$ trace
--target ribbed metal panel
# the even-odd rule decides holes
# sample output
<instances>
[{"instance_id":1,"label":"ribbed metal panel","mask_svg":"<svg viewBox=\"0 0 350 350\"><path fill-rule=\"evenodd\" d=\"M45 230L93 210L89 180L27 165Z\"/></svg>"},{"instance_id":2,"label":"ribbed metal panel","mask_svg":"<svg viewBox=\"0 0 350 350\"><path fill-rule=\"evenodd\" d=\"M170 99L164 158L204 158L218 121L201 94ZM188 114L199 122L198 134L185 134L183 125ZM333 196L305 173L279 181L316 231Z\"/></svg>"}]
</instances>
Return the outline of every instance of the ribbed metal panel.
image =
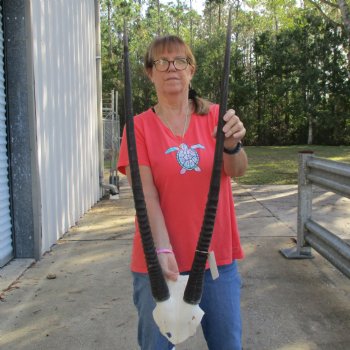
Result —
<instances>
[{"instance_id":1,"label":"ribbed metal panel","mask_svg":"<svg viewBox=\"0 0 350 350\"><path fill-rule=\"evenodd\" d=\"M35 87L35 102L37 125L39 166L42 208L42 252L46 251L99 199L97 101L96 90L95 19L93 0L59 0L55 1L31 0L34 73Z\"/></svg>"},{"instance_id":2,"label":"ribbed metal panel","mask_svg":"<svg viewBox=\"0 0 350 350\"><path fill-rule=\"evenodd\" d=\"M2 10L0 6L0 267L7 263L12 257L13 252L12 243L11 221L10 214L10 201L8 177L7 141L6 125L5 98L4 69L3 41L2 22L2 15L1 17Z\"/></svg>"}]
</instances>

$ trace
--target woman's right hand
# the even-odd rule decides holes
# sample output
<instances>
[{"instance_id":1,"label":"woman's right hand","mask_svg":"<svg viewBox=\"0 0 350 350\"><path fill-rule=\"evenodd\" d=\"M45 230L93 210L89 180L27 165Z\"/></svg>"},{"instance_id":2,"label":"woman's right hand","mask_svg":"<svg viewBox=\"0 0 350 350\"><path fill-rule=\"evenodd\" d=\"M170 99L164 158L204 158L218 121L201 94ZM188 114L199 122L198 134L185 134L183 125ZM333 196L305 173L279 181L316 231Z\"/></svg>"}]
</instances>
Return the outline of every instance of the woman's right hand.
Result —
<instances>
[{"instance_id":1,"label":"woman's right hand","mask_svg":"<svg viewBox=\"0 0 350 350\"><path fill-rule=\"evenodd\" d=\"M164 276L168 279L174 281L176 281L178 277L179 273L178 267L175 256L173 253L160 253L159 252L158 257Z\"/></svg>"}]
</instances>

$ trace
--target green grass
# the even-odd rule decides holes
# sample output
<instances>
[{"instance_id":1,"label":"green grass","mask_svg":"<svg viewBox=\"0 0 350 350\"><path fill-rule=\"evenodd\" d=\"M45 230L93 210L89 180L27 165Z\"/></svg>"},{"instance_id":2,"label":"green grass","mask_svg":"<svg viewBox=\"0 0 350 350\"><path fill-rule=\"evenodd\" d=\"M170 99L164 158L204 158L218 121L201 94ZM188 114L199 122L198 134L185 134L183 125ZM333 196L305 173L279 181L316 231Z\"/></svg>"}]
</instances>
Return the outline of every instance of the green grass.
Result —
<instances>
[{"instance_id":1,"label":"green grass","mask_svg":"<svg viewBox=\"0 0 350 350\"><path fill-rule=\"evenodd\" d=\"M350 146L308 146L303 145L299 146L245 146L245 150L248 156L249 162L249 167L246 173L243 177L236 179L239 184L248 185L256 185L269 184L276 185L297 184L298 162L298 152L305 150L313 150L315 156L341 162L350 163Z\"/></svg>"}]
</instances>

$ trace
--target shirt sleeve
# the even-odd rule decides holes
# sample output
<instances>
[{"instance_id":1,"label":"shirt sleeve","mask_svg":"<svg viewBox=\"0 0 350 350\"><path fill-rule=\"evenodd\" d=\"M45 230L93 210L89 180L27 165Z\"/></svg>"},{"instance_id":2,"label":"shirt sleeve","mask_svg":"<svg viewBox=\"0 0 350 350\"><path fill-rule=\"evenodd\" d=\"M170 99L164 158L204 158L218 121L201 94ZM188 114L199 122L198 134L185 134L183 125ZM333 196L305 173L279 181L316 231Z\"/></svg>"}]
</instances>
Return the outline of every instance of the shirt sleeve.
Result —
<instances>
[{"instance_id":1,"label":"shirt sleeve","mask_svg":"<svg viewBox=\"0 0 350 350\"><path fill-rule=\"evenodd\" d=\"M134 125L136 144L138 160L139 167L141 165L150 166L146 141L144 130L144 126L143 121L138 117L134 117ZM126 127L124 127L121 144L118 161L117 168L122 174L126 174L125 168L129 165L129 161L127 143Z\"/></svg>"}]
</instances>

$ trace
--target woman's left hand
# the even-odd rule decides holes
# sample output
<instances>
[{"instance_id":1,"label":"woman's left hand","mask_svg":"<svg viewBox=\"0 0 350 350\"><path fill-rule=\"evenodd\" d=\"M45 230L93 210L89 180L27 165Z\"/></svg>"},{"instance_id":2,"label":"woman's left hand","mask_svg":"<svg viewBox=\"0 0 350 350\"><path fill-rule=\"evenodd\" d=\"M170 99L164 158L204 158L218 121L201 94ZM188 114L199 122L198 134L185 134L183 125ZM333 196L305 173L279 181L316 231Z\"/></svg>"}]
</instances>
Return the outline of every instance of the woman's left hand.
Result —
<instances>
[{"instance_id":1,"label":"woman's left hand","mask_svg":"<svg viewBox=\"0 0 350 350\"><path fill-rule=\"evenodd\" d=\"M236 114L234 109L229 109L225 114L223 118L225 122L223 129L225 135L224 146L229 149L234 148L238 142L242 140L246 133L246 130L242 122ZM213 135L215 138L217 131L217 126L214 131Z\"/></svg>"},{"instance_id":2,"label":"woman's left hand","mask_svg":"<svg viewBox=\"0 0 350 350\"><path fill-rule=\"evenodd\" d=\"M229 109L225 114L223 118L226 123L225 124L223 128L223 131L225 135L225 139L224 144L225 147L230 149L235 147L236 146L238 142L242 140L246 133L246 130L242 122L236 114L234 109Z\"/></svg>"}]
</instances>

